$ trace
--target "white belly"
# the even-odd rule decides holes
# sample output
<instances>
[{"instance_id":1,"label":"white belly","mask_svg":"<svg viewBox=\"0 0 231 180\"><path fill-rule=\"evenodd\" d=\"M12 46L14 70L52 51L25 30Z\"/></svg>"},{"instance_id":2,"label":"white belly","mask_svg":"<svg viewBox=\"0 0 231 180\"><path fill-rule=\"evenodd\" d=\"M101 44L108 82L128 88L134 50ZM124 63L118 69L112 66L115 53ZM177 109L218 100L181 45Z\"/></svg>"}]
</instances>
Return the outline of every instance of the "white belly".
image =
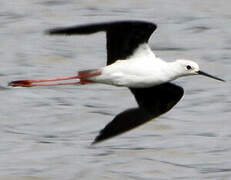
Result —
<instances>
[{"instance_id":1,"label":"white belly","mask_svg":"<svg viewBox=\"0 0 231 180\"><path fill-rule=\"evenodd\" d=\"M121 86L137 88L144 88L153 86L161 84L167 81L165 77L164 79L162 75L163 71L164 70L157 65L158 62L148 60L140 61L133 61L126 60L128 61L118 61L115 63L106 67L102 68L102 73L101 75L89 78L89 80L91 80L95 82L113 85L117 86ZM155 68L158 67L160 68Z\"/></svg>"}]
</instances>

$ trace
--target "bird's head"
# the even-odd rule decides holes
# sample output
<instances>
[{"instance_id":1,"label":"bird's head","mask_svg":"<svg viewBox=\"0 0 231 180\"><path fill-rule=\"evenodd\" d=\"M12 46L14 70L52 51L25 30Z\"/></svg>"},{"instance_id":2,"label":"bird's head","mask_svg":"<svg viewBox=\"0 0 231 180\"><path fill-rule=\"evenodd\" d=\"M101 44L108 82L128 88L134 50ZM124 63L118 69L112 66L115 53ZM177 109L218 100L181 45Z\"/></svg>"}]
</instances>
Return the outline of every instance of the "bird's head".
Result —
<instances>
[{"instance_id":1,"label":"bird's head","mask_svg":"<svg viewBox=\"0 0 231 180\"><path fill-rule=\"evenodd\" d=\"M176 61L177 64L180 70L181 74L181 76L194 75L203 75L217 80L225 82L224 81L224 80L217 77L211 75L202 71L201 72L199 65L195 62L190 60L186 60L180 59Z\"/></svg>"}]
</instances>

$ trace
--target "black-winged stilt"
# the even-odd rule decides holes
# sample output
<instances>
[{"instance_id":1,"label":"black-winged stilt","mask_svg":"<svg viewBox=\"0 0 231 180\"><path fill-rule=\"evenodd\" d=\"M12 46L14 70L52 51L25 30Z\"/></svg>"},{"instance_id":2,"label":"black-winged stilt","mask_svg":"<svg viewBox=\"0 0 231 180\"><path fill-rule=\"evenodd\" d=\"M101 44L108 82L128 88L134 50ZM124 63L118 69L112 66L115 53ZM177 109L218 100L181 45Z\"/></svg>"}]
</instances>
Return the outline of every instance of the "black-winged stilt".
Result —
<instances>
[{"instance_id":1,"label":"black-winged stilt","mask_svg":"<svg viewBox=\"0 0 231 180\"><path fill-rule=\"evenodd\" d=\"M107 47L107 66L98 69L81 71L75 76L37 80L25 80L13 81L8 85L15 86L22 86L26 87L37 86L60 85L75 84L80 84L99 83L108 84L116 86L124 86L129 88L134 95L139 106L139 107L126 110L118 115L108 124L100 132L93 143L97 143L101 141L112 137L127 131L136 127L168 111L180 100L184 93L183 88L169 82L183 76L194 75L204 75L217 80L225 81L221 79L201 71L197 63L189 60L180 59L173 62L166 62L155 56L148 45L149 38L155 30L157 26L153 23L141 21L118 21L116 22L111 22L94 24L90 24L70 27L52 29L46 32L51 35L61 35L90 34L102 31L106 31ZM77 82L50 83L44 84L40 82L67 80L71 79L78 79Z\"/></svg>"}]
</instances>

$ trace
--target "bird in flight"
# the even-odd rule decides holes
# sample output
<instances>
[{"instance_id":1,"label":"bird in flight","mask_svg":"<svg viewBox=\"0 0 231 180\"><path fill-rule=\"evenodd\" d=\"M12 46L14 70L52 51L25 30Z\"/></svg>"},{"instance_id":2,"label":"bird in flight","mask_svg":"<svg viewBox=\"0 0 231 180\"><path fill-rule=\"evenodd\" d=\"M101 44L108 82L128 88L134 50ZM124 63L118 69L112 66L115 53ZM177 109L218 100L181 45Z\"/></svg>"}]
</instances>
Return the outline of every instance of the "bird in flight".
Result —
<instances>
[{"instance_id":1,"label":"bird in flight","mask_svg":"<svg viewBox=\"0 0 231 180\"><path fill-rule=\"evenodd\" d=\"M155 56L148 44L148 40L157 27L153 22L135 21L120 21L100 23L81 25L69 27L62 27L48 30L46 33L50 35L86 35L102 31L106 31L107 62L107 66L101 68L81 71L77 75L73 76L47 79L33 80L21 80L9 82L9 85L14 87L19 86L27 87L38 86L65 85L71 85L76 84L80 85L98 83L106 84L110 85L128 87L134 96L138 104L138 107L125 110L119 114L103 128L93 142L93 144L97 143L123 133L147 122L169 111L182 97L184 92L183 88L170 82L180 77L191 75L203 75L223 82L224 80L201 71L198 64L194 61L183 59L179 59L173 62L167 62ZM74 82L64 82L48 83L52 81L58 81L69 80L71 79L78 79Z\"/></svg>"}]
</instances>

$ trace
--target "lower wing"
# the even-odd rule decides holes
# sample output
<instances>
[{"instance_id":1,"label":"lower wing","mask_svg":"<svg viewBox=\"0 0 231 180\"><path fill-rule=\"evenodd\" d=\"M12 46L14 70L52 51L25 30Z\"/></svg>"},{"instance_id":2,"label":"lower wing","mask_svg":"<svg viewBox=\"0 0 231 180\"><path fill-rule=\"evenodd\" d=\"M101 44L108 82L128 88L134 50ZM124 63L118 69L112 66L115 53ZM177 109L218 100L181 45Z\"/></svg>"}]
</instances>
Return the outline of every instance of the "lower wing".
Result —
<instances>
[{"instance_id":1,"label":"lower wing","mask_svg":"<svg viewBox=\"0 0 231 180\"><path fill-rule=\"evenodd\" d=\"M119 114L109 123L101 130L99 134L95 139L93 143L94 144L113 137L117 135L121 134L137 127L155 118L168 111L183 97L184 91L181 87L171 83L166 83L160 85L149 88L132 88L130 89L134 95L139 106L139 107L126 110Z\"/></svg>"}]
</instances>

